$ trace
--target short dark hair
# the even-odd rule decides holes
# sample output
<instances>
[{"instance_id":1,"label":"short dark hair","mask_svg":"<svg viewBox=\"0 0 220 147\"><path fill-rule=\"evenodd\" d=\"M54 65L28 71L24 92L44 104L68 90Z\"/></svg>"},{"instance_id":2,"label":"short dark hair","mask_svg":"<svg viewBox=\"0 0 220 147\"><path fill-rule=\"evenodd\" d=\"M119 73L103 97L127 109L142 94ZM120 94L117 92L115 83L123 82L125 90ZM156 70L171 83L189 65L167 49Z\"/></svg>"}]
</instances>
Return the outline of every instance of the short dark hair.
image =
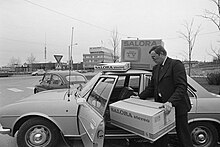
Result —
<instances>
[{"instance_id":1,"label":"short dark hair","mask_svg":"<svg viewBox=\"0 0 220 147\"><path fill-rule=\"evenodd\" d=\"M167 54L167 53L163 46L159 45L155 45L157 46L154 46L150 49L149 54L153 51L157 54L159 55L162 54L166 56Z\"/></svg>"}]
</instances>

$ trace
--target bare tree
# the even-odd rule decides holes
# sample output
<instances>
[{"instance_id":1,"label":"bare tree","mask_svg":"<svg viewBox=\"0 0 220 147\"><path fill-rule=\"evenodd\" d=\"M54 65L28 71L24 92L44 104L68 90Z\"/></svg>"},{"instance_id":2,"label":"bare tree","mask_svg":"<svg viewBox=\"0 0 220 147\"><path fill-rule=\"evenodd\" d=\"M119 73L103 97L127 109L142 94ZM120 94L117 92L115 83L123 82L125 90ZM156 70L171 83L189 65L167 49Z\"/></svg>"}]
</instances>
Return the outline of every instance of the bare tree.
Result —
<instances>
[{"instance_id":1,"label":"bare tree","mask_svg":"<svg viewBox=\"0 0 220 147\"><path fill-rule=\"evenodd\" d=\"M196 38L200 30L201 25L196 28L196 29L195 31L193 27L194 19L191 20L193 21L189 22L191 23L185 22L183 25L186 30L186 32L181 32L180 30L179 34L181 35L180 37L187 41L188 45L188 57L189 67L188 74L190 77L191 73L191 64L192 54L193 48L195 44Z\"/></svg>"},{"instance_id":2,"label":"bare tree","mask_svg":"<svg viewBox=\"0 0 220 147\"><path fill-rule=\"evenodd\" d=\"M213 54L208 53L209 55L213 57L213 61L217 63L220 63L220 49L218 49L218 52L217 49L213 49L212 45L211 45L211 50L213 52ZM214 55L213 54L214 54Z\"/></svg>"},{"instance_id":3,"label":"bare tree","mask_svg":"<svg viewBox=\"0 0 220 147\"><path fill-rule=\"evenodd\" d=\"M212 10L209 10L205 9L204 15L201 15L202 17L209 20L217 26L218 30L220 30L220 0L209 0L211 1L216 5L217 9L216 11Z\"/></svg>"},{"instance_id":4,"label":"bare tree","mask_svg":"<svg viewBox=\"0 0 220 147\"><path fill-rule=\"evenodd\" d=\"M220 31L220 0L209 0L215 4L216 8L215 10L209 10L205 9L204 15L201 15L201 17L202 17L209 20L210 21L215 25L216 25L219 31ZM213 60L217 60L217 63L220 63L220 49L213 49L212 45L211 48L212 54L209 53L209 56L210 54L213 58Z\"/></svg>"},{"instance_id":5,"label":"bare tree","mask_svg":"<svg viewBox=\"0 0 220 147\"><path fill-rule=\"evenodd\" d=\"M120 41L117 29L115 29L112 31L111 38L111 44L113 48L113 59L115 63L118 59L118 52L117 54L119 46L120 42Z\"/></svg>"},{"instance_id":6,"label":"bare tree","mask_svg":"<svg viewBox=\"0 0 220 147\"><path fill-rule=\"evenodd\" d=\"M21 61L20 58L18 58L12 57L9 61L8 66L13 67L17 67L15 66L21 65Z\"/></svg>"},{"instance_id":7,"label":"bare tree","mask_svg":"<svg viewBox=\"0 0 220 147\"><path fill-rule=\"evenodd\" d=\"M35 62L36 61L36 57L31 53L31 54L26 60L28 64L31 64Z\"/></svg>"}]
</instances>

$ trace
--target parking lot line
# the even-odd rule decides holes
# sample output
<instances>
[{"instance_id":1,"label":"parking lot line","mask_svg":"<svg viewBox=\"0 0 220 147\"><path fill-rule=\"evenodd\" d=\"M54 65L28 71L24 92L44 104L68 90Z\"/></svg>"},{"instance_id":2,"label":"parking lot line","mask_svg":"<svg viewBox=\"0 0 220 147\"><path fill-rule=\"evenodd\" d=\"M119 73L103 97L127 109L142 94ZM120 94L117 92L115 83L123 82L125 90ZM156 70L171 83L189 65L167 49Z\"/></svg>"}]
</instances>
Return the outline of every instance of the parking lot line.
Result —
<instances>
[{"instance_id":1,"label":"parking lot line","mask_svg":"<svg viewBox=\"0 0 220 147\"><path fill-rule=\"evenodd\" d=\"M32 90L35 88L33 87L25 87Z\"/></svg>"},{"instance_id":2,"label":"parking lot line","mask_svg":"<svg viewBox=\"0 0 220 147\"><path fill-rule=\"evenodd\" d=\"M9 90L15 92L23 92L25 90L16 89L18 88L6 88Z\"/></svg>"}]
</instances>

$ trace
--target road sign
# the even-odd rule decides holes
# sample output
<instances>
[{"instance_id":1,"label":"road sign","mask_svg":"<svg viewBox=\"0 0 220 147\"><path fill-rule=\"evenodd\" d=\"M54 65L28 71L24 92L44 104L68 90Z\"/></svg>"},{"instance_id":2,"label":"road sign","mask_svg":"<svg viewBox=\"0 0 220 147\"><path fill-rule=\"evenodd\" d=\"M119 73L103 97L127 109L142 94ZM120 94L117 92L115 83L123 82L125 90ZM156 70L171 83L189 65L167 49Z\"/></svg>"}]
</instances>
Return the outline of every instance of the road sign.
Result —
<instances>
[{"instance_id":1,"label":"road sign","mask_svg":"<svg viewBox=\"0 0 220 147\"><path fill-rule=\"evenodd\" d=\"M61 69L62 69L60 64L59 62L56 66L56 69L60 70Z\"/></svg>"},{"instance_id":2,"label":"road sign","mask_svg":"<svg viewBox=\"0 0 220 147\"><path fill-rule=\"evenodd\" d=\"M62 59L63 55L54 55L55 59L56 59L57 63L60 63L61 59Z\"/></svg>"}]
</instances>

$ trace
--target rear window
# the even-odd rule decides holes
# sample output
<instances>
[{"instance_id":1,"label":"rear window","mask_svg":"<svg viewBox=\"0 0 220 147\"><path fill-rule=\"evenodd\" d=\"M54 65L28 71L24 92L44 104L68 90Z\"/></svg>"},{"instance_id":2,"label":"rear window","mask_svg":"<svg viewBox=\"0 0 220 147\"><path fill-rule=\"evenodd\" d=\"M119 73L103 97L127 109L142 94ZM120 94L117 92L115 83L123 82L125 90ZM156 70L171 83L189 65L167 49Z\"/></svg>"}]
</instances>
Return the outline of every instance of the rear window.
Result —
<instances>
[{"instance_id":1,"label":"rear window","mask_svg":"<svg viewBox=\"0 0 220 147\"><path fill-rule=\"evenodd\" d=\"M70 76L66 76L66 80L74 83L85 82L86 82L86 80L83 76L79 75L72 75Z\"/></svg>"}]
</instances>

